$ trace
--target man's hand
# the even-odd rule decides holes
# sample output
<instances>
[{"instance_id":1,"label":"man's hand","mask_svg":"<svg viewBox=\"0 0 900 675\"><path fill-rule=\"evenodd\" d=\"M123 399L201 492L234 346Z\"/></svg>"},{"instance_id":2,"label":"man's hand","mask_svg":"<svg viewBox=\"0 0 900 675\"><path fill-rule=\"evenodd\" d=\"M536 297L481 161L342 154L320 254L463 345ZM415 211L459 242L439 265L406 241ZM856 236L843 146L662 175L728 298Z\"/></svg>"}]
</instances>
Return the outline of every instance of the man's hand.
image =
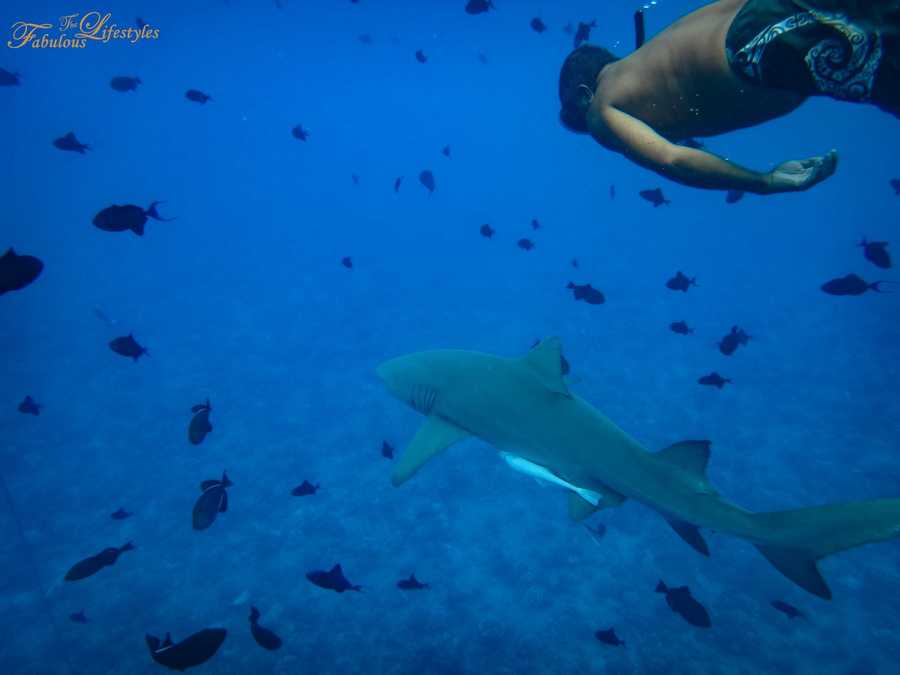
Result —
<instances>
[{"instance_id":1,"label":"man's hand","mask_svg":"<svg viewBox=\"0 0 900 675\"><path fill-rule=\"evenodd\" d=\"M767 180L769 188L768 192L774 193L806 190L830 177L835 172L838 161L838 155L835 149L823 156L801 160L795 160L784 162L771 171L767 176Z\"/></svg>"}]
</instances>

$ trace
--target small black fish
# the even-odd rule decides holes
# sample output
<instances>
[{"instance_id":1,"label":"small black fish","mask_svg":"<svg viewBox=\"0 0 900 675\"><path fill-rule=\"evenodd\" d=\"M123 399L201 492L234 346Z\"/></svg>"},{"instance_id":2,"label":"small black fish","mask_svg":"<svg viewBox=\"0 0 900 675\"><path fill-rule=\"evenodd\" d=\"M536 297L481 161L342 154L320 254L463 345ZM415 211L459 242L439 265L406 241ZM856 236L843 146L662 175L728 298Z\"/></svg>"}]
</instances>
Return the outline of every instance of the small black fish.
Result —
<instances>
[{"instance_id":1,"label":"small black fish","mask_svg":"<svg viewBox=\"0 0 900 675\"><path fill-rule=\"evenodd\" d=\"M341 258L341 265L348 269L352 269L353 265L352 258L348 256Z\"/></svg>"},{"instance_id":2,"label":"small black fish","mask_svg":"<svg viewBox=\"0 0 900 675\"><path fill-rule=\"evenodd\" d=\"M357 39L361 43L367 45L371 45L373 41L372 36L366 33L367 34L360 34Z\"/></svg>"},{"instance_id":3,"label":"small black fish","mask_svg":"<svg viewBox=\"0 0 900 675\"><path fill-rule=\"evenodd\" d=\"M357 173L352 173L351 176L352 181L355 186L358 186L360 183L360 177Z\"/></svg>"},{"instance_id":4,"label":"small black fish","mask_svg":"<svg viewBox=\"0 0 900 675\"><path fill-rule=\"evenodd\" d=\"M415 574L411 574L409 578L400 580L396 584L397 587L403 590L419 590L428 588L428 584L419 582L416 578Z\"/></svg>"},{"instance_id":5,"label":"small black fish","mask_svg":"<svg viewBox=\"0 0 900 675\"><path fill-rule=\"evenodd\" d=\"M666 597L666 602L673 611L681 616L689 623L697 627L706 628L711 627L711 620L707 611L691 594L690 589L686 586L674 588L668 588L664 582L660 581L655 589L657 593L664 593Z\"/></svg>"},{"instance_id":6,"label":"small black fish","mask_svg":"<svg viewBox=\"0 0 900 675\"><path fill-rule=\"evenodd\" d=\"M639 196L645 200L653 204L654 207L658 207L662 205L668 205L672 202L665 198L661 188L654 188L656 189L643 190L639 192Z\"/></svg>"},{"instance_id":7,"label":"small black fish","mask_svg":"<svg viewBox=\"0 0 900 675\"><path fill-rule=\"evenodd\" d=\"M880 285L886 283L893 283L885 281L878 281L871 283L867 282L855 274L849 274L843 277L833 279L825 283L821 286L821 290L828 294L838 296L859 296L870 290L877 292L881 292Z\"/></svg>"},{"instance_id":8,"label":"small black fish","mask_svg":"<svg viewBox=\"0 0 900 675\"><path fill-rule=\"evenodd\" d=\"M493 2L490 0L468 0L464 10L471 15L475 15L487 12L489 9L494 8Z\"/></svg>"},{"instance_id":9,"label":"small black fish","mask_svg":"<svg viewBox=\"0 0 900 675\"><path fill-rule=\"evenodd\" d=\"M569 374L571 370L570 364L563 354L560 352L560 369L561 375L565 376ZM533 349L539 345L541 341L540 339L536 339L531 346L530 349Z\"/></svg>"},{"instance_id":10,"label":"small black fish","mask_svg":"<svg viewBox=\"0 0 900 675\"><path fill-rule=\"evenodd\" d=\"M726 194L725 200L727 204L734 204L744 198L745 192L740 190L728 190Z\"/></svg>"},{"instance_id":11,"label":"small black fish","mask_svg":"<svg viewBox=\"0 0 900 675\"><path fill-rule=\"evenodd\" d=\"M294 488L290 493L294 496L305 496L314 495L321 486L318 484L312 484L305 479L300 485Z\"/></svg>"},{"instance_id":12,"label":"small black fish","mask_svg":"<svg viewBox=\"0 0 900 675\"><path fill-rule=\"evenodd\" d=\"M149 354L148 350L140 345L133 337L131 333L129 335L113 339L109 344L110 349L116 353L123 356L132 358L135 362L144 354Z\"/></svg>"},{"instance_id":13,"label":"small black fish","mask_svg":"<svg viewBox=\"0 0 900 675\"><path fill-rule=\"evenodd\" d=\"M9 248L5 254L0 258L0 295L10 291L21 290L34 282L41 273L44 267L43 262L34 256L16 254L13 248Z\"/></svg>"},{"instance_id":14,"label":"small black fish","mask_svg":"<svg viewBox=\"0 0 900 675\"><path fill-rule=\"evenodd\" d=\"M87 618L83 609L77 612L69 614L70 621L81 624L85 624L89 622L88 618Z\"/></svg>"},{"instance_id":15,"label":"small black fish","mask_svg":"<svg viewBox=\"0 0 900 675\"><path fill-rule=\"evenodd\" d=\"M442 153L445 157L450 158L451 158L451 148L448 144L442 148Z\"/></svg>"},{"instance_id":16,"label":"small black fish","mask_svg":"<svg viewBox=\"0 0 900 675\"><path fill-rule=\"evenodd\" d=\"M120 508L111 514L110 517L115 520L123 520L128 518L132 516L133 514L120 507Z\"/></svg>"},{"instance_id":17,"label":"small black fish","mask_svg":"<svg viewBox=\"0 0 900 675\"><path fill-rule=\"evenodd\" d=\"M175 219L161 217L156 208L158 204L166 203L163 201L154 201L146 209L133 205L113 205L105 208L96 214L92 222L98 229L110 232L121 232L130 230L139 236L143 236L145 225L149 217L162 222L168 222Z\"/></svg>"},{"instance_id":18,"label":"small black fish","mask_svg":"<svg viewBox=\"0 0 900 675\"><path fill-rule=\"evenodd\" d=\"M200 488L202 493L193 507L192 517L193 529L198 530L207 529L216 520L217 514L226 512L228 507L228 498L226 489L234 485L224 471L221 480L204 480Z\"/></svg>"},{"instance_id":19,"label":"small black fish","mask_svg":"<svg viewBox=\"0 0 900 675\"><path fill-rule=\"evenodd\" d=\"M422 50L417 50L415 53L415 57L418 62L423 64L427 62L427 57Z\"/></svg>"},{"instance_id":20,"label":"small black fish","mask_svg":"<svg viewBox=\"0 0 900 675\"><path fill-rule=\"evenodd\" d=\"M139 30L148 25L149 24L140 17L139 16L136 20L136 26Z\"/></svg>"},{"instance_id":21,"label":"small black fish","mask_svg":"<svg viewBox=\"0 0 900 675\"><path fill-rule=\"evenodd\" d=\"M21 74L17 72L10 72L0 67L0 86L16 86L20 85L20 80Z\"/></svg>"},{"instance_id":22,"label":"small black fish","mask_svg":"<svg viewBox=\"0 0 900 675\"><path fill-rule=\"evenodd\" d=\"M744 346L748 344L750 337L744 330L734 325L728 334L721 339L718 346L720 351L723 355L729 356L733 354L739 346Z\"/></svg>"},{"instance_id":23,"label":"small black fish","mask_svg":"<svg viewBox=\"0 0 900 675\"><path fill-rule=\"evenodd\" d=\"M680 144L686 147L691 148L697 150L701 150L705 148L705 146L703 143L692 137L687 138L682 140Z\"/></svg>"},{"instance_id":24,"label":"small black fish","mask_svg":"<svg viewBox=\"0 0 900 675\"><path fill-rule=\"evenodd\" d=\"M495 230L488 224L483 224L480 228L480 234L486 238L491 238L495 234Z\"/></svg>"},{"instance_id":25,"label":"small black fish","mask_svg":"<svg viewBox=\"0 0 900 675\"><path fill-rule=\"evenodd\" d=\"M579 22L577 30L574 37L574 48L578 48L582 43L588 41L590 37L590 33L592 28L596 27L596 21L592 21L589 23Z\"/></svg>"},{"instance_id":26,"label":"small black fish","mask_svg":"<svg viewBox=\"0 0 900 675\"><path fill-rule=\"evenodd\" d=\"M540 34L546 31L547 27L540 17L534 17L530 22L530 27L536 32Z\"/></svg>"},{"instance_id":27,"label":"small black fish","mask_svg":"<svg viewBox=\"0 0 900 675\"><path fill-rule=\"evenodd\" d=\"M181 642L173 643L168 632L162 642L157 637L147 634L145 639L154 661L170 669L183 671L188 668L200 665L210 659L218 650L227 636L227 630L219 628L207 628L193 634Z\"/></svg>"},{"instance_id":28,"label":"small black fish","mask_svg":"<svg viewBox=\"0 0 900 675\"><path fill-rule=\"evenodd\" d=\"M531 226L533 230L537 230L541 228L539 221L536 219L532 219L531 222Z\"/></svg>"},{"instance_id":29,"label":"small black fish","mask_svg":"<svg viewBox=\"0 0 900 675\"><path fill-rule=\"evenodd\" d=\"M340 564L336 564L330 571L316 570L307 573L306 577L310 582L319 587L341 593L348 591L361 591L362 587L358 585L352 585L345 577Z\"/></svg>"},{"instance_id":30,"label":"small black fish","mask_svg":"<svg viewBox=\"0 0 900 675\"><path fill-rule=\"evenodd\" d=\"M677 274L666 282L666 287L672 290L677 291L687 292L691 286L696 286L696 278L688 278L682 271L678 271Z\"/></svg>"},{"instance_id":31,"label":"small black fish","mask_svg":"<svg viewBox=\"0 0 900 675\"><path fill-rule=\"evenodd\" d=\"M597 289L593 288L591 284L578 285L573 282L569 282L565 288L572 290L576 301L580 300L592 305L599 305L605 303L605 297L603 293Z\"/></svg>"},{"instance_id":32,"label":"small black fish","mask_svg":"<svg viewBox=\"0 0 900 675\"><path fill-rule=\"evenodd\" d=\"M895 194L899 196L900 196L900 179L891 179L890 182L890 186L895 190Z\"/></svg>"},{"instance_id":33,"label":"small black fish","mask_svg":"<svg viewBox=\"0 0 900 675\"><path fill-rule=\"evenodd\" d=\"M599 630L595 632L596 639L603 643L614 647L619 646L625 647L625 642L619 639L613 627L606 630Z\"/></svg>"},{"instance_id":34,"label":"small black fish","mask_svg":"<svg viewBox=\"0 0 900 675\"><path fill-rule=\"evenodd\" d=\"M687 335L693 333L693 330L688 327L687 323L683 320L677 321L670 324L670 330L677 334L683 335Z\"/></svg>"},{"instance_id":35,"label":"small black fish","mask_svg":"<svg viewBox=\"0 0 900 675\"><path fill-rule=\"evenodd\" d=\"M388 459L393 459L394 455L394 449L392 445L386 441L383 441L381 451L381 455Z\"/></svg>"},{"instance_id":36,"label":"small black fish","mask_svg":"<svg viewBox=\"0 0 900 675\"><path fill-rule=\"evenodd\" d=\"M40 409L42 406L34 401L34 400L30 395L26 395L22 402L18 405L18 412L25 414L30 414L36 416L40 415Z\"/></svg>"},{"instance_id":37,"label":"small black fish","mask_svg":"<svg viewBox=\"0 0 900 675\"><path fill-rule=\"evenodd\" d=\"M864 257L878 267L882 269L888 269L892 267L892 263L889 252L887 250L888 242L869 242L864 238L859 245L864 248Z\"/></svg>"},{"instance_id":38,"label":"small black fish","mask_svg":"<svg viewBox=\"0 0 900 675\"><path fill-rule=\"evenodd\" d=\"M526 238L521 238L523 239L518 240L517 245L520 249L527 251L531 250L535 247L534 243L530 240Z\"/></svg>"},{"instance_id":39,"label":"small black fish","mask_svg":"<svg viewBox=\"0 0 900 675\"><path fill-rule=\"evenodd\" d=\"M601 521L593 528L587 524L584 524L584 526L590 534L593 539L598 543L604 538L607 532L607 527Z\"/></svg>"},{"instance_id":40,"label":"small black fish","mask_svg":"<svg viewBox=\"0 0 900 675\"><path fill-rule=\"evenodd\" d=\"M207 398L206 402L192 406L191 410L193 416L189 424L188 433L188 439L191 444L198 445L204 440L207 434L213 430L209 417L211 410L210 400Z\"/></svg>"},{"instance_id":41,"label":"small black fish","mask_svg":"<svg viewBox=\"0 0 900 675\"><path fill-rule=\"evenodd\" d=\"M420 172L419 177L419 182L428 190L429 194L433 193L436 187L435 179L433 173L427 169Z\"/></svg>"},{"instance_id":42,"label":"small black fish","mask_svg":"<svg viewBox=\"0 0 900 675\"><path fill-rule=\"evenodd\" d=\"M293 137L301 141L306 141L309 136L309 131L303 128L302 124L299 124L292 128L292 132Z\"/></svg>"},{"instance_id":43,"label":"small black fish","mask_svg":"<svg viewBox=\"0 0 900 675\"><path fill-rule=\"evenodd\" d=\"M110 84L111 88L120 92L124 92L135 91L138 85L142 84L140 77L116 76L111 79Z\"/></svg>"},{"instance_id":44,"label":"small black fish","mask_svg":"<svg viewBox=\"0 0 900 675\"><path fill-rule=\"evenodd\" d=\"M189 100L200 104L204 104L213 99L210 95L195 89L190 89L185 92L185 97Z\"/></svg>"},{"instance_id":45,"label":"small black fish","mask_svg":"<svg viewBox=\"0 0 900 675\"><path fill-rule=\"evenodd\" d=\"M121 553L135 549L132 542L128 542L120 548L111 547L105 549L97 554L81 560L70 568L64 577L66 581L74 581L84 579L95 574L105 567L114 565Z\"/></svg>"},{"instance_id":46,"label":"small black fish","mask_svg":"<svg viewBox=\"0 0 900 675\"><path fill-rule=\"evenodd\" d=\"M614 200L616 197L616 187L613 183L613 185L610 185L609 192L610 199Z\"/></svg>"},{"instance_id":47,"label":"small black fish","mask_svg":"<svg viewBox=\"0 0 900 675\"><path fill-rule=\"evenodd\" d=\"M266 650L274 650L279 649L282 645L282 641L280 637L271 630L260 625L258 621L260 614L256 607L251 606L249 619L252 635L257 643Z\"/></svg>"},{"instance_id":48,"label":"small black fish","mask_svg":"<svg viewBox=\"0 0 900 675\"><path fill-rule=\"evenodd\" d=\"M780 600L776 600L771 602L772 607L783 613L791 619L798 618L805 618L805 615L792 605Z\"/></svg>"},{"instance_id":49,"label":"small black fish","mask_svg":"<svg viewBox=\"0 0 900 675\"><path fill-rule=\"evenodd\" d=\"M68 132L66 135L55 139L52 143L55 147L63 151L70 151L85 154L85 151L89 149L89 145L80 143L75 136L74 132Z\"/></svg>"},{"instance_id":50,"label":"small black fish","mask_svg":"<svg viewBox=\"0 0 900 675\"><path fill-rule=\"evenodd\" d=\"M716 372L713 372L698 379L698 383L702 385L713 386L721 390L726 383L732 383L731 379L724 378Z\"/></svg>"},{"instance_id":51,"label":"small black fish","mask_svg":"<svg viewBox=\"0 0 900 675\"><path fill-rule=\"evenodd\" d=\"M574 268L578 269L579 267L579 263L577 259L575 258L573 258L570 262L571 266Z\"/></svg>"},{"instance_id":52,"label":"small black fish","mask_svg":"<svg viewBox=\"0 0 900 675\"><path fill-rule=\"evenodd\" d=\"M395 193L398 193L402 182L403 180L403 176L400 176L395 179L393 187Z\"/></svg>"}]
</instances>

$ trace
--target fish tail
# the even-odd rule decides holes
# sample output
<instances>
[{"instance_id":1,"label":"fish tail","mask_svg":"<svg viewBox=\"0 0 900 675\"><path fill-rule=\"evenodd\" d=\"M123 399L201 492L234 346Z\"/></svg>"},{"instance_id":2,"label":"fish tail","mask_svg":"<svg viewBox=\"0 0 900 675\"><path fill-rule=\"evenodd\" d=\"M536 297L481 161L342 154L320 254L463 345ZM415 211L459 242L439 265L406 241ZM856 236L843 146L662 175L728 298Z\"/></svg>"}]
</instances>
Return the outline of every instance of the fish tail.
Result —
<instances>
[{"instance_id":1,"label":"fish tail","mask_svg":"<svg viewBox=\"0 0 900 675\"><path fill-rule=\"evenodd\" d=\"M252 624L256 622L260 616L260 614L257 608L251 605L251 609L249 617L249 620Z\"/></svg>"},{"instance_id":2,"label":"fish tail","mask_svg":"<svg viewBox=\"0 0 900 675\"><path fill-rule=\"evenodd\" d=\"M876 292L881 293L886 293L889 291L884 291L879 287L883 284L893 284L898 282L887 281L885 280L882 280L871 283L869 286L870 289Z\"/></svg>"},{"instance_id":3,"label":"fish tail","mask_svg":"<svg viewBox=\"0 0 900 675\"><path fill-rule=\"evenodd\" d=\"M131 541L129 541L119 549L121 553L122 552L133 550L136 549Z\"/></svg>"},{"instance_id":4,"label":"fish tail","mask_svg":"<svg viewBox=\"0 0 900 675\"><path fill-rule=\"evenodd\" d=\"M665 583L661 580L660 580L657 585L655 589L655 592L660 593L667 593L668 589Z\"/></svg>"},{"instance_id":5,"label":"fish tail","mask_svg":"<svg viewBox=\"0 0 900 675\"><path fill-rule=\"evenodd\" d=\"M159 214L156 208L159 204L165 203L165 201L153 201L146 210L145 213L147 216L159 221L165 221L166 219L162 218Z\"/></svg>"}]
</instances>

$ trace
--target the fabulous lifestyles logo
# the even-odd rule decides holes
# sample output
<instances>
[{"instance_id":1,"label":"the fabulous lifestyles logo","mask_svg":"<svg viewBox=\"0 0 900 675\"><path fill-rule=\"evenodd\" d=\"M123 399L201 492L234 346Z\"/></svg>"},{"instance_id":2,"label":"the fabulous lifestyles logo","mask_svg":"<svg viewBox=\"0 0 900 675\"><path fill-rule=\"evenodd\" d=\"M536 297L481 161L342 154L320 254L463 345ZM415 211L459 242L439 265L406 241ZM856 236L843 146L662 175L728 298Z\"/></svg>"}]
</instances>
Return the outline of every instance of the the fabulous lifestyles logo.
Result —
<instances>
[{"instance_id":1,"label":"the fabulous lifestyles logo","mask_svg":"<svg viewBox=\"0 0 900 675\"><path fill-rule=\"evenodd\" d=\"M112 20L112 14L95 11L65 15L59 18L57 24L20 21L13 23L11 30L11 39L7 41L7 48L14 49L28 47L40 49L82 49L93 43L105 44L114 41L126 41L134 45L143 40L155 40L159 38L159 29L139 20L137 26L121 26Z\"/></svg>"}]
</instances>

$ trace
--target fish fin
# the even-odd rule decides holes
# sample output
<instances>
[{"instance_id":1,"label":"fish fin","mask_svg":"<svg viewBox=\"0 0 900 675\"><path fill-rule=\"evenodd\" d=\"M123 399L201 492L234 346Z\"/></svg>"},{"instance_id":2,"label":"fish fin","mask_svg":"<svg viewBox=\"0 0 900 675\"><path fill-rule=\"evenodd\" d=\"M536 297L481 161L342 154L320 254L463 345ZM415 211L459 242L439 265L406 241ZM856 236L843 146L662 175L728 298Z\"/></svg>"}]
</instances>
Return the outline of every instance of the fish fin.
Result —
<instances>
[{"instance_id":1,"label":"fish fin","mask_svg":"<svg viewBox=\"0 0 900 675\"><path fill-rule=\"evenodd\" d=\"M227 491L223 490L222 496L222 500L219 508L219 512L222 513L227 512L228 504L228 495Z\"/></svg>"},{"instance_id":2,"label":"fish fin","mask_svg":"<svg viewBox=\"0 0 900 675\"><path fill-rule=\"evenodd\" d=\"M202 482L200 486L201 491L205 492L207 490L212 487L219 484L221 481L214 479L210 479Z\"/></svg>"},{"instance_id":3,"label":"fish fin","mask_svg":"<svg viewBox=\"0 0 900 675\"><path fill-rule=\"evenodd\" d=\"M570 519L574 522L579 522L589 517L599 509L599 506L592 504L574 492L570 492L568 496L568 514Z\"/></svg>"},{"instance_id":4,"label":"fish fin","mask_svg":"<svg viewBox=\"0 0 900 675\"><path fill-rule=\"evenodd\" d=\"M257 621L260 616L260 614L258 610L255 606L251 606L251 612L250 610L249 620L251 623Z\"/></svg>"},{"instance_id":5,"label":"fish fin","mask_svg":"<svg viewBox=\"0 0 900 675\"><path fill-rule=\"evenodd\" d=\"M143 236L144 232L144 223L136 223L132 228L132 230L135 234L139 236Z\"/></svg>"},{"instance_id":6,"label":"fish fin","mask_svg":"<svg viewBox=\"0 0 900 675\"><path fill-rule=\"evenodd\" d=\"M777 547L758 545L755 546L769 562L780 572L789 579L811 593L824 599L830 600L832 596L830 589L818 569L815 558L807 551L786 549Z\"/></svg>"},{"instance_id":7,"label":"fish fin","mask_svg":"<svg viewBox=\"0 0 900 675\"><path fill-rule=\"evenodd\" d=\"M683 521L675 520L669 520L667 521L672 528L684 541L701 554L708 557L710 553L708 546L701 534L698 527L692 524Z\"/></svg>"},{"instance_id":8,"label":"fish fin","mask_svg":"<svg viewBox=\"0 0 900 675\"><path fill-rule=\"evenodd\" d=\"M171 637L169 632L167 632L161 646L164 647L168 647L172 646L172 642Z\"/></svg>"},{"instance_id":9,"label":"fish fin","mask_svg":"<svg viewBox=\"0 0 900 675\"><path fill-rule=\"evenodd\" d=\"M550 337L542 341L522 359L534 372L547 389L571 398L570 393L562 375L561 360L561 340L557 337Z\"/></svg>"},{"instance_id":10,"label":"fish fin","mask_svg":"<svg viewBox=\"0 0 900 675\"><path fill-rule=\"evenodd\" d=\"M657 585L655 589L655 592L660 593L668 593L669 590L666 585L662 580L660 580Z\"/></svg>"},{"instance_id":11,"label":"fish fin","mask_svg":"<svg viewBox=\"0 0 900 675\"><path fill-rule=\"evenodd\" d=\"M673 444L657 453L656 457L680 468L698 478L708 485L707 470L710 454L711 441L703 440L697 441L685 441Z\"/></svg>"},{"instance_id":12,"label":"fish fin","mask_svg":"<svg viewBox=\"0 0 900 675\"><path fill-rule=\"evenodd\" d=\"M399 486L415 474L427 461L455 443L471 435L468 432L447 421L435 416L429 416L405 449L396 464L391 476L391 481L394 486Z\"/></svg>"},{"instance_id":13,"label":"fish fin","mask_svg":"<svg viewBox=\"0 0 900 675\"><path fill-rule=\"evenodd\" d=\"M148 646L151 651L154 652L160 647L160 641L158 637L149 634L145 634L145 639Z\"/></svg>"}]
</instances>

